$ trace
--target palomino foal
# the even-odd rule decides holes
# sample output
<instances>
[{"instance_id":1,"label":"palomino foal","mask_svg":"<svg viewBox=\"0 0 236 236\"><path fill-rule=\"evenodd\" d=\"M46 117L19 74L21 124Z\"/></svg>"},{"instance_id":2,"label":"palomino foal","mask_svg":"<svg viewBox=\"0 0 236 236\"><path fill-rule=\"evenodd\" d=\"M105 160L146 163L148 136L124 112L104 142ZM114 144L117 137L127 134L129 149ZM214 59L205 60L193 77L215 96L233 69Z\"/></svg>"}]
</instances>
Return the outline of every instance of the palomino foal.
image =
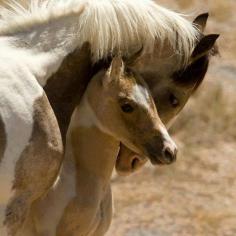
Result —
<instances>
[{"instance_id":1,"label":"palomino foal","mask_svg":"<svg viewBox=\"0 0 236 236\"><path fill-rule=\"evenodd\" d=\"M111 175L119 152L120 142L137 153L149 157L152 162L168 163L175 161L177 149L175 145L169 136L159 117L153 100L146 84L139 76L124 66L122 60L117 56L112 62L111 67L106 71L100 71L91 81L84 95L80 104L73 115L67 136L67 141L66 156L58 180L51 189L48 194L39 204L34 207L32 215L33 220L36 224L34 235L55 236L68 236L89 235L100 236L104 235L110 224L112 216L112 207L110 181Z\"/></svg>"}]
</instances>

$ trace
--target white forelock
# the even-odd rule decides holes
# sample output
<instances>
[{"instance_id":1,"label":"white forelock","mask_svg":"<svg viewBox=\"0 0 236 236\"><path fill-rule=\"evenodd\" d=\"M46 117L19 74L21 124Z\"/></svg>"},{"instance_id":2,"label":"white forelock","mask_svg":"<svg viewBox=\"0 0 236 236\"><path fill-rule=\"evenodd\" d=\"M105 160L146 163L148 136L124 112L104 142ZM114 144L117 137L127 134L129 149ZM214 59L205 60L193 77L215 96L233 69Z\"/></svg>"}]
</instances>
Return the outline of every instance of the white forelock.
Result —
<instances>
[{"instance_id":1,"label":"white forelock","mask_svg":"<svg viewBox=\"0 0 236 236\"><path fill-rule=\"evenodd\" d=\"M0 35L13 34L19 32L28 30L38 24L44 24L63 17L78 14L77 27L76 33L78 38L78 47L82 45L86 41L91 43L94 60L96 61L107 56L112 52L120 51L124 54L128 54L142 44L145 50L152 50L155 43L162 43L168 39L172 48L182 55L185 62L192 52L196 38L198 33L194 26L180 15L172 11L162 7L150 0L57 0L29 0L28 7L24 7L15 0L10 0L8 8L0 8L2 18L0 22L1 27L0 31ZM82 14L81 13L81 8L85 7ZM21 0L26 2L27 0Z\"/></svg>"}]
</instances>

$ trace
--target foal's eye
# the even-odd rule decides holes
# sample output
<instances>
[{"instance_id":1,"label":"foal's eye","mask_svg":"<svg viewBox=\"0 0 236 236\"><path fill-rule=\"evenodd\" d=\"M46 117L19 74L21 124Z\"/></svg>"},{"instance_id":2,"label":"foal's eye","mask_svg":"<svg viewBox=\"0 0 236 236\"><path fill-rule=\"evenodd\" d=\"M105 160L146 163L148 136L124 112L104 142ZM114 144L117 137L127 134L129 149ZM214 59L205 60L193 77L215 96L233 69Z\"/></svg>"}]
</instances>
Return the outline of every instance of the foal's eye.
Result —
<instances>
[{"instance_id":1,"label":"foal's eye","mask_svg":"<svg viewBox=\"0 0 236 236\"><path fill-rule=\"evenodd\" d=\"M172 106L175 108L179 106L179 102L177 98L172 94L170 94L169 100Z\"/></svg>"},{"instance_id":2,"label":"foal's eye","mask_svg":"<svg viewBox=\"0 0 236 236\"><path fill-rule=\"evenodd\" d=\"M132 113L134 110L133 106L128 103L124 104L121 106L122 111L126 113Z\"/></svg>"}]
</instances>

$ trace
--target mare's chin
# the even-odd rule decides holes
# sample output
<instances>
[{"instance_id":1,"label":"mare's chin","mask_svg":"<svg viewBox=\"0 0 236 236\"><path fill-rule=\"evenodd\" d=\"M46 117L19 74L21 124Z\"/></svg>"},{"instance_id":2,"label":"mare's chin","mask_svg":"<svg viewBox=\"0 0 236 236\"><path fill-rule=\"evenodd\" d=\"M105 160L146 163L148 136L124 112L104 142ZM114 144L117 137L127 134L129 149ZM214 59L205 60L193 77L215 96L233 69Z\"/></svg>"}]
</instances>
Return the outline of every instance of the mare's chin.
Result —
<instances>
[{"instance_id":1,"label":"mare's chin","mask_svg":"<svg viewBox=\"0 0 236 236\"><path fill-rule=\"evenodd\" d=\"M147 158L143 157L140 155L131 150L123 144L121 142L120 146L120 150L117 159L115 169L116 167L116 172L120 175L125 176L129 175L138 170L141 169L142 165L143 167L147 161Z\"/></svg>"},{"instance_id":2,"label":"mare's chin","mask_svg":"<svg viewBox=\"0 0 236 236\"><path fill-rule=\"evenodd\" d=\"M155 166L156 165L167 165L165 163L158 159L150 158L149 157L151 164Z\"/></svg>"}]
</instances>

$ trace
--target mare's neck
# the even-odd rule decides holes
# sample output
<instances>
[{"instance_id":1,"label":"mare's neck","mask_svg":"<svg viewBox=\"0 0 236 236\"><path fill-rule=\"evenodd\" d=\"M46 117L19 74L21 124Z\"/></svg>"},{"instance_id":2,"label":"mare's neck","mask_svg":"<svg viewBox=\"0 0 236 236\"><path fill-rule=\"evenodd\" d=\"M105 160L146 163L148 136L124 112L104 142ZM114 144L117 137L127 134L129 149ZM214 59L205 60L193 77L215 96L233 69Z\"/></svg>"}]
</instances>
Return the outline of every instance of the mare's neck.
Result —
<instances>
[{"instance_id":1,"label":"mare's neck","mask_svg":"<svg viewBox=\"0 0 236 236\"><path fill-rule=\"evenodd\" d=\"M19 30L13 28L12 31L0 32L1 39L7 42L8 47L8 51L11 51L15 53L15 56L20 55L20 60L28 67L31 72L42 86L45 86L49 77L57 71L61 64L63 60L67 55L75 50L79 45L77 38L78 27L77 25L78 17L84 8L80 7L82 8L73 14L62 16L51 20L33 23L24 27L19 27Z\"/></svg>"},{"instance_id":2,"label":"mare's neck","mask_svg":"<svg viewBox=\"0 0 236 236\"><path fill-rule=\"evenodd\" d=\"M57 118L64 144L65 144L66 134L72 113L74 109L78 104L93 74L90 49L89 43L82 44L78 39L78 18L82 10L82 7L72 14L59 17L49 21L36 22L34 26L30 26L28 30L22 29L14 33L8 32L5 36L1 38L1 43L2 47L8 56L10 61L14 60L13 66L26 67L31 74L35 77L41 86L43 86L51 105Z\"/></svg>"},{"instance_id":3,"label":"mare's neck","mask_svg":"<svg viewBox=\"0 0 236 236\"><path fill-rule=\"evenodd\" d=\"M62 139L65 145L66 139L66 135L72 114L75 108L79 103L81 98L84 93L87 86L94 73L93 71L91 59L90 54L90 49L88 44L84 44L80 50L76 50L72 53L66 56L57 72L50 77L47 82L44 88L45 91L56 116L58 121L62 136Z\"/></svg>"}]
</instances>

